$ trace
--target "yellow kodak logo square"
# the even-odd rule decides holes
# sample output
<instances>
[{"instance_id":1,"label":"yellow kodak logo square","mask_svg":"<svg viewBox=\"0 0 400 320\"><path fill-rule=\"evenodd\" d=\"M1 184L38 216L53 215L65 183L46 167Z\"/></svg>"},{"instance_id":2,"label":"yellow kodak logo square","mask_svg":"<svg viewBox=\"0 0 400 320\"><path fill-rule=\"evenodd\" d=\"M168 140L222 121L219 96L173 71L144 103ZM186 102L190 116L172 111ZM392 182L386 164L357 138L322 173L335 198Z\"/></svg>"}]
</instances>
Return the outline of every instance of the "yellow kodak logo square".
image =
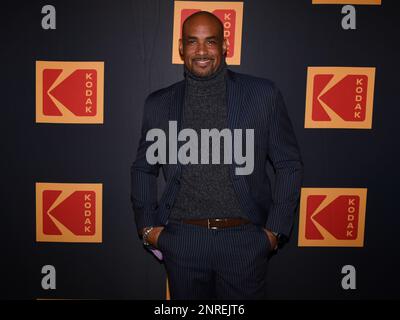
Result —
<instances>
[{"instance_id":1,"label":"yellow kodak logo square","mask_svg":"<svg viewBox=\"0 0 400 320\"><path fill-rule=\"evenodd\" d=\"M382 0L312 0L312 4L341 4L360 5L381 5Z\"/></svg>"},{"instance_id":2,"label":"yellow kodak logo square","mask_svg":"<svg viewBox=\"0 0 400 320\"><path fill-rule=\"evenodd\" d=\"M66 123L89 124L96 124L103 123L104 103L103 104L104 88L104 62L92 62L36 61L36 123Z\"/></svg>"},{"instance_id":3,"label":"yellow kodak logo square","mask_svg":"<svg viewBox=\"0 0 400 320\"><path fill-rule=\"evenodd\" d=\"M372 125L373 101L374 96L375 68L363 67L308 67L307 78L305 120L305 128L339 128L362 129L371 129Z\"/></svg>"},{"instance_id":4,"label":"yellow kodak logo square","mask_svg":"<svg viewBox=\"0 0 400 320\"><path fill-rule=\"evenodd\" d=\"M102 242L102 184L62 183L42 183L38 182L36 185L36 241L41 242Z\"/></svg>"},{"instance_id":5,"label":"yellow kodak logo square","mask_svg":"<svg viewBox=\"0 0 400 320\"><path fill-rule=\"evenodd\" d=\"M320 247L324 246L331 247L362 247L364 242L364 236L367 188L302 188L301 192L300 207L299 235L298 242L298 246L311 246Z\"/></svg>"}]
</instances>

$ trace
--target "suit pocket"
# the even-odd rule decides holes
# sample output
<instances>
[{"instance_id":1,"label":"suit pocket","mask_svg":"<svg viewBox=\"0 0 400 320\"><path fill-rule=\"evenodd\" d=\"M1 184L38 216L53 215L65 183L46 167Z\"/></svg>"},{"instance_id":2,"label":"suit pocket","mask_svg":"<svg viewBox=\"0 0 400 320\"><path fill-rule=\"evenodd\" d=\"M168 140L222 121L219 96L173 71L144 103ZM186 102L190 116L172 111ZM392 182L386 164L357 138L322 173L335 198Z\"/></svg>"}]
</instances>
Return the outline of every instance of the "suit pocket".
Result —
<instances>
[{"instance_id":1,"label":"suit pocket","mask_svg":"<svg viewBox=\"0 0 400 320\"><path fill-rule=\"evenodd\" d=\"M268 252L271 251L271 243L269 237L266 232L263 228L263 227L260 226L259 228L261 233L262 233L262 235L264 239L263 244L268 250Z\"/></svg>"}]
</instances>

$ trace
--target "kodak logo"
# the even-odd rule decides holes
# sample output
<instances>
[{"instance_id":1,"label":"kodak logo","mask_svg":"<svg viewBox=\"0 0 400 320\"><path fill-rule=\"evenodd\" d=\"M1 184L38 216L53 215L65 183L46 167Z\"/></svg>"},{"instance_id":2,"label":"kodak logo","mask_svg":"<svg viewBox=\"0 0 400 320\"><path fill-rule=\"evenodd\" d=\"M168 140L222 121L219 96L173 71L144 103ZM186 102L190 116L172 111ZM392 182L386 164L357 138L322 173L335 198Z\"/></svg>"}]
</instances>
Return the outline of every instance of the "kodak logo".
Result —
<instances>
[{"instance_id":1,"label":"kodak logo","mask_svg":"<svg viewBox=\"0 0 400 320\"><path fill-rule=\"evenodd\" d=\"M103 123L103 70L104 66L102 62L56 62L36 61L36 122L43 122L66 123Z\"/></svg>"},{"instance_id":2,"label":"kodak logo","mask_svg":"<svg viewBox=\"0 0 400 320\"><path fill-rule=\"evenodd\" d=\"M328 68L308 67L306 103L305 128L351 128L370 129L372 126L372 119L373 99L375 68L358 68L336 67Z\"/></svg>"},{"instance_id":3,"label":"kodak logo","mask_svg":"<svg viewBox=\"0 0 400 320\"><path fill-rule=\"evenodd\" d=\"M366 189L332 188L302 188L300 208L299 246L363 246L365 217L366 195Z\"/></svg>"},{"instance_id":4,"label":"kodak logo","mask_svg":"<svg viewBox=\"0 0 400 320\"><path fill-rule=\"evenodd\" d=\"M102 184L73 184L51 183L36 183L36 207L37 241L64 242L101 242L101 232L102 218L101 214Z\"/></svg>"}]
</instances>

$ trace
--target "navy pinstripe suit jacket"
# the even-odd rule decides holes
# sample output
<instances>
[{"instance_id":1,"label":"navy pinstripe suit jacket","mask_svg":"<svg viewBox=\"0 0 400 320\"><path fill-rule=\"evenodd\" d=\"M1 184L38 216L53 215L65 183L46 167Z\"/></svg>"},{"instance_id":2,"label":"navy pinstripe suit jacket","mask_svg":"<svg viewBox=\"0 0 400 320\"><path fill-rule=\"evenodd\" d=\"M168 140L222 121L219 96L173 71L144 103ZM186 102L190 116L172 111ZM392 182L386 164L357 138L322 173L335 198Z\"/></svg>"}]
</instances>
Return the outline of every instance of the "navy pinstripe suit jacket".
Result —
<instances>
[{"instance_id":1,"label":"navy pinstripe suit jacket","mask_svg":"<svg viewBox=\"0 0 400 320\"><path fill-rule=\"evenodd\" d=\"M303 165L299 149L287 111L281 94L272 81L234 72L227 69L227 102L228 126L231 130L236 129L254 129L254 169L251 175L235 175L235 162L231 166L230 174L235 191L242 209L253 223L263 226L270 230L282 233L289 237L298 203L302 180ZM178 131L181 130L181 123L184 100L185 84L184 80L168 87L154 92L147 97L144 108L141 135L137 152L136 158L131 167L131 199L138 231L147 226L156 226L165 225L167 221L179 188L182 164L149 164L146 159L146 149L154 142L145 140L147 131L153 128L162 128L168 135L168 121L177 121ZM161 168L166 182L164 191L159 202L157 195L157 178ZM271 162L275 173L275 188L271 191L271 183L266 171L267 160Z\"/></svg>"}]
</instances>

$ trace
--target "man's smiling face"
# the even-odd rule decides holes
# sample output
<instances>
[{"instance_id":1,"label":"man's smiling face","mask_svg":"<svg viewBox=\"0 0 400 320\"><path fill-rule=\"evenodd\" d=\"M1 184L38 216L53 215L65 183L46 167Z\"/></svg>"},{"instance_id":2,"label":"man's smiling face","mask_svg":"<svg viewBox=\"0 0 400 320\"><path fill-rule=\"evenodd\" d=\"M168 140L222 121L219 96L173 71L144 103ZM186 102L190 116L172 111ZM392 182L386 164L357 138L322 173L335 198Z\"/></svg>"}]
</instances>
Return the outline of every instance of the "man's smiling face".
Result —
<instances>
[{"instance_id":1,"label":"man's smiling face","mask_svg":"<svg viewBox=\"0 0 400 320\"><path fill-rule=\"evenodd\" d=\"M215 16L211 16L211 14L196 14L186 19L182 32L182 39L179 40L179 50L187 69L197 76L204 77L211 75L219 68L227 49L226 41L223 36L223 25Z\"/></svg>"}]
</instances>

